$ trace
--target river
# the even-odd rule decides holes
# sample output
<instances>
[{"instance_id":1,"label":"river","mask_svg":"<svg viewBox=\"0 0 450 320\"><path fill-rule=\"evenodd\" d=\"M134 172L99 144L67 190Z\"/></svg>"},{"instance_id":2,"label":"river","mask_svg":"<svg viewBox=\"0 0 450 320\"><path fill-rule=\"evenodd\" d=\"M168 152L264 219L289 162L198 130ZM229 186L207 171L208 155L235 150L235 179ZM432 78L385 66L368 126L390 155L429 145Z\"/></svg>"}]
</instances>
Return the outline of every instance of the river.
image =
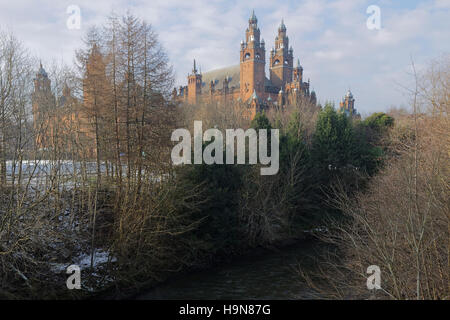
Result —
<instances>
[{"instance_id":1,"label":"river","mask_svg":"<svg viewBox=\"0 0 450 320\"><path fill-rule=\"evenodd\" d=\"M185 299L194 300L213 299L247 299L251 300L280 299L305 299L314 297L311 291L298 274L298 268L308 268L312 266L309 261L325 248L319 242L306 241L276 250L266 250L262 253L251 254L241 258L237 258L228 264L215 267L207 270L195 272L185 275L176 277L152 289L137 297L140 300L155 300L162 299L166 300Z\"/></svg>"}]
</instances>

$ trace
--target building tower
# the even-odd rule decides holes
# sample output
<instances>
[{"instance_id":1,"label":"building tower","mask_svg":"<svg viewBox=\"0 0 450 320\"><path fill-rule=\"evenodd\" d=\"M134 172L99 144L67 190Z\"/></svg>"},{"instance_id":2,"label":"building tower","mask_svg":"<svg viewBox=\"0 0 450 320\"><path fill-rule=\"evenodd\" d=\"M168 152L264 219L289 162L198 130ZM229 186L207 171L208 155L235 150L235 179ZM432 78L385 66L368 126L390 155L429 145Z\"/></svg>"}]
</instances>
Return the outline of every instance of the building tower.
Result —
<instances>
[{"instance_id":1,"label":"building tower","mask_svg":"<svg viewBox=\"0 0 450 320\"><path fill-rule=\"evenodd\" d=\"M194 104L198 102L198 99L201 94L202 82L202 77L201 73L198 73L196 66L196 62L194 58L194 60L193 69L191 74L188 75L188 101L190 104Z\"/></svg>"},{"instance_id":2,"label":"building tower","mask_svg":"<svg viewBox=\"0 0 450 320\"><path fill-rule=\"evenodd\" d=\"M274 50L271 50L270 59L270 79L273 85L280 88L284 87L285 84L292 82L293 70L293 49L289 47L289 39L286 35L287 30L283 20L282 20L280 25L278 29L278 34L275 40L275 46Z\"/></svg>"},{"instance_id":3,"label":"building tower","mask_svg":"<svg viewBox=\"0 0 450 320\"><path fill-rule=\"evenodd\" d=\"M303 81L303 69L301 65L300 66L300 61L298 58L297 63L297 64L293 71L293 82L297 83L301 85Z\"/></svg>"},{"instance_id":4,"label":"building tower","mask_svg":"<svg viewBox=\"0 0 450 320\"><path fill-rule=\"evenodd\" d=\"M34 90L32 94L32 103L33 121L33 125L36 133L36 143L39 148L44 147L44 144L42 131L44 128L44 123L47 113L55 107L56 101L54 96L51 90L51 81L41 63L40 62L40 67L34 79Z\"/></svg>"},{"instance_id":5,"label":"building tower","mask_svg":"<svg viewBox=\"0 0 450 320\"><path fill-rule=\"evenodd\" d=\"M352 93L349 88L347 93L343 99L340 103L340 111L343 112L349 116L355 117L359 117L359 113L358 115L356 108L355 110L355 100Z\"/></svg>"},{"instance_id":6,"label":"building tower","mask_svg":"<svg viewBox=\"0 0 450 320\"><path fill-rule=\"evenodd\" d=\"M265 45L264 40L260 40L260 31L257 25L258 21L253 10L252 15L249 20L249 26L246 31L246 40L241 42L240 57L240 94L242 101L248 101L254 92L260 97L264 96L265 74Z\"/></svg>"}]
</instances>

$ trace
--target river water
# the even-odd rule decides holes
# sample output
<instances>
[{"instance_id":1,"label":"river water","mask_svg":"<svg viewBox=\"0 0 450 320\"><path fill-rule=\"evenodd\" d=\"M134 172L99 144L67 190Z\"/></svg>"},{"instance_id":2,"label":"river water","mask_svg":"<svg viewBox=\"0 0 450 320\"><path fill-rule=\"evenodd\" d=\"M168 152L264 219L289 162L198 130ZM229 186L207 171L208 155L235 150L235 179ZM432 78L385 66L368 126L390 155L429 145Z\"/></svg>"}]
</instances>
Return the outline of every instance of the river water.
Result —
<instances>
[{"instance_id":1,"label":"river water","mask_svg":"<svg viewBox=\"0 0 450 320\"><path fill-rule=\"evenodd\" d=\"M198 300L203 299L253 299L257 300L272 299L304 299L313 298L312 292L302 280L298 273L298 268L312 268L311 257L315 257L325 248L317 242L307 241L301 243L297 243L284 248L246 256L242 258L236 258L232 263L174 278L139 296L138 299L165 299L169 300L182 299Z\"/></svg>"}]
</instances>

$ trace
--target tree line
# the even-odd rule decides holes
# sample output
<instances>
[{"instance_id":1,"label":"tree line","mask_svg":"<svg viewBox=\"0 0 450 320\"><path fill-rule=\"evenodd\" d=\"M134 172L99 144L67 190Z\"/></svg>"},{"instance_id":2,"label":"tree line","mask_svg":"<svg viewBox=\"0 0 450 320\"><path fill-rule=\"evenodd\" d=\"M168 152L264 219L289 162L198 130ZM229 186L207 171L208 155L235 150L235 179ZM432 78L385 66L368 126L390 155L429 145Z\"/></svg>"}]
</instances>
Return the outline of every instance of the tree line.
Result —
<instances>
[{"instance_id":1,"label":"tree line","mask_svg":"<svg viewBox=\"0 0 450 320\"><path fill-rule=\"evenodd\" d=\"M321 295L333 295L329 288L339 288L339 293L347 292L361 277L361 267L372 261L360 251L376 252L376 264L391 273L386 290L391 298L411 298L410 284L398 275L407 268L406 262L414 258L414 270L417 279L414 294L420 298L445 298L445 282L448 278L445 250L448 246L448 193L445 151L449 140L442 139L448 131L448 82L448 65L439 65L439 74L427 88L415 88L416 97L431 96L427 103L434 107L423 113L375 113L363 120L355 119L336 110L331 102L318 107L307 99L300 99L285 107L262 110L251 120L244 116L248 111L244 104L206 102L195 105L181 105L172 99L173 69L152 26L130 14L121 17L111 16L101 25L90 29L85 35L83 47L76 51L76 67L54 65L49 68L50 93L36 95L33 91L37 62L14 36L5 33L0 36L0 203L0 297L78 298L108 292L119 296L155 284L175 273L195 268L204 268L254 249L312 237L319 238L336 248L337 257L330 261L345 278L325 288L318 287L315 280L324 274L302 276ZM172 131L177 128L193 128L194 120L202 120L205 127L222 129L233 128L280 129L280 170L276 176L260 176L260 165L191 165L173 166L170 159ZM83 280L83 291L67 291L64 266L81 261L84 256L90 259ZM388 253L404 250L404 244L413 255L402 255L398 269L394 269ZM98 264L98 254L106 252L108 259ZM395 242L402 234L408 234L401 243ZM416 99L415 106L427 102ZM431 271L442 274L432 278Z\"/></svg>"}]
</instances>

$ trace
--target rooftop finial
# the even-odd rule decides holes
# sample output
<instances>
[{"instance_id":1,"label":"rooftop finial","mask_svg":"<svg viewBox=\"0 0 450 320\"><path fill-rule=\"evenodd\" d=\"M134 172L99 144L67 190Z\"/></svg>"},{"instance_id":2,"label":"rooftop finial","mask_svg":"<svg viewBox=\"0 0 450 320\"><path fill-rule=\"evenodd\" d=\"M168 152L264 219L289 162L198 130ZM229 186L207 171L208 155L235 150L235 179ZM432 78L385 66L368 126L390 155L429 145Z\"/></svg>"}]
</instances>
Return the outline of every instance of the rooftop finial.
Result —
<instances>
[{"instance_id":1,"label":"rooftop finial","mask_svg":"<svg viewBox=\"0 0 450 320\"><path fill-rule=\"evenodd\" d=\"M254 24L258 23L257 22L257 18L255 14L255 12L253 9L252 14L252 15L249 20L249 23Z\"/></svg>"},{"instance_id":2,"label":"rooftop finial","mask_svg":"<svg viewBox=\"0 0 450 320\"><path fill-rule=\"evenodd\" d=\"M279 29L281 31L286 31L286 27L284 23L284 18L282 18L281 23Z\"/></svg>"},{"instance_id":3,"label":"rooftop finial","mask_svg":"<svg viewBox=\"0 0 450 320\"><path fill-rule=\"evenodd\" d=\"M43 68L41 60L40 61L40 67L38 73L42 76L47 77L47 74L44 68Z\"/></svg>"},{"instance_id":4,"label":"rooftop finial","mask_svg":"<svg viewBox=\"0 0 450 320\"><path fill-rule=\"evenodd\" d=\"M351 98L353 98L353 96L349 85L349 88L347 92L346 97Z\"/></svg>"},{"instance_id":5,"label":"rooftop finial","mask_svg":"<svg viewBox=\"0 0 450 320\"><path fill-rule=\"evenodd\" d=\"M196 74L197 73L196 64L196 60L194 59L193 69L193 73Z\"/></svg>"}]
</instances>

